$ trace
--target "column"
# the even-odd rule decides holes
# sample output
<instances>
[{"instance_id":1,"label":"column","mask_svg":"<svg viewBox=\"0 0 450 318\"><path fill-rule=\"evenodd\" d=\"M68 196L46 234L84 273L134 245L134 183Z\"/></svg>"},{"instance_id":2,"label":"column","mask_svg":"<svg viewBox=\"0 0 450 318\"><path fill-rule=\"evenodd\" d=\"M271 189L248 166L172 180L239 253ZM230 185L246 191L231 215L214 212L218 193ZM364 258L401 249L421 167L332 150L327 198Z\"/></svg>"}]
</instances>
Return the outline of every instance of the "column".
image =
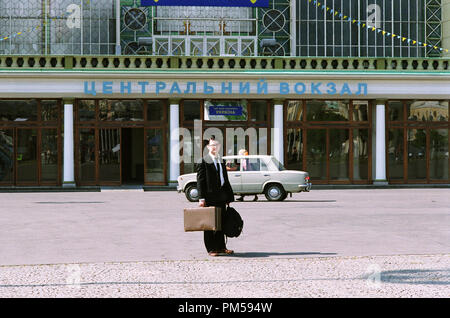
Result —
<instances>
[{"instance_id":1,"label":"column","mask_svg":"<svg viewBox=\"0 0 450 318\"><path fill-rule=\"evenodd\" d=\"M73 100L64 100L64 159L63 168L64 166L63 175L63 187L76 187L74 176L74 131Z\"/></svg>"},{"instance_id":2,"label":"column","mask_svg":"<svg viewBox=\"0 0 450 318\"><path fill-rule=\"evenodd\" d=\"M170 100L170 111L169 109L170 114L169 119L170 117L170 152L169 161L170 159L169 165L170 169L169 179L169 183L176 183L178 178L180 174L180 144L179 140L180 136L179 131L179 100Z\"/></svg>"},{"instance_id":3,"label":"column","mask_svg":"<svg viewBox=\"0 0 450 318\"><path fill-rule=\"evenodd\" d=\"M115 29L116 35L116 42L115 51L116 55L121 55L121 41L120 43L121 37L121 9L120 0L115 0L115 5L116 25L116 31Z\"/></svg>"},{"instance_id":4,"label":"column","mask_svg":"<svg viewBox=\"0 0 450 318\"><path fill-rule=\"evenodd\" d=\"M274 101L274 113L273 124L274 122L273 132L272 137L273 135L273 155L282 163L284 163L284 130L283 123L284 125L283 107L284 109L283 101Z\"/></svg>"},{"instance_id":5,"label":"column","mask_svg":"<svg viewBox=\"0 0 450 318\"><path fill-rule=\"evenodd\" d=\"M442 24L442 48L450 50L450 4L450 0L442 0L441 4ZM443 51L443 56L446 57L450 57L450 51L449 52Z\"/></svg>"},{"instance_id":6,"label":"column","mask_svg":"<svg viewBox=\"0 0 450 318\"><path fill-rule=\"evenodd\" d=\"M376 120L375 127L375 138L373 139L375 142L375 152L373 157L375 158L375 173L374 184L379 185L386 185L388 184L386 176L386 144L385 109L385 100L376 100L375 119Z\"/></svg>"},{"instance_id":7,"label":"column","mask_svg":"<svg viewBox=\"0 0 450 318\"><path fill-rule=\"evenodd\" d=\"M290 3L290 38L291 56L297 56L296 52L297 38L297 9L296 4L297 0L291 0Z\"/></svg>"}]
</instances>

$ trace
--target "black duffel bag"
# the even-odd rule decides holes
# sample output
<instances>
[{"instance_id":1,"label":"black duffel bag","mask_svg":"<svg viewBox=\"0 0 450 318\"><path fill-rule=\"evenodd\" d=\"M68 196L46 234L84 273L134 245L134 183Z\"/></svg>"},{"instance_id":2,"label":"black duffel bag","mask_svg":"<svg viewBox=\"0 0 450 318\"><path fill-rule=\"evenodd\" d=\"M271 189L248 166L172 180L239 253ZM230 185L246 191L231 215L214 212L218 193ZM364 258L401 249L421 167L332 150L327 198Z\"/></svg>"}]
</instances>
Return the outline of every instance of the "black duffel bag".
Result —
<instances>
[{"instance_id":1,"label":"black duffel bag","mask_svg":"<svg viewBox=\"0 0 450 318\"><path fill-rule=\"evenodd\" d=\"M233 208L228 206L226 210L224 224L222 224L222 230L227 237L237 237L241 234L243 227L244 223L241 217L237 211Z\"/></svg>"}]
</instances>

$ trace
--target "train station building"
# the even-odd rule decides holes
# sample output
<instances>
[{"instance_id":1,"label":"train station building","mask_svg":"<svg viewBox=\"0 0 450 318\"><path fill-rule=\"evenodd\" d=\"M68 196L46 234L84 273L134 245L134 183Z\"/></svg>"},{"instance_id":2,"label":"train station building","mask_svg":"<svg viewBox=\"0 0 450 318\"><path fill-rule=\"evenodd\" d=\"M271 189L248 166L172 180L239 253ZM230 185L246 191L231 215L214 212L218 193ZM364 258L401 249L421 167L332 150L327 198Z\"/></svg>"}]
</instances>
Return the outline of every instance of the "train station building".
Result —
<instances>
[{"instance_id":1,"label":"train station building","mask_svg":"<svg viewBox=\"0 0 450 318\"><path fill-rule=\"evenodd\" d=\"M242 146L252 154L272 154L288 169L308 171L313 184L347 185L362 184L449 184L450 30L450 0L373 0L351 1L273 0L193 1L165 0L64 0L58 1L34 0L20 3L0 0L0 187L71 187L120 185L167 186L173 184L179 175L195 171L196 152L211 135L222 138L223 155L235 155ZM238 134L244 135L244 144L238 142Z\"/></svg>"}]
</instances>

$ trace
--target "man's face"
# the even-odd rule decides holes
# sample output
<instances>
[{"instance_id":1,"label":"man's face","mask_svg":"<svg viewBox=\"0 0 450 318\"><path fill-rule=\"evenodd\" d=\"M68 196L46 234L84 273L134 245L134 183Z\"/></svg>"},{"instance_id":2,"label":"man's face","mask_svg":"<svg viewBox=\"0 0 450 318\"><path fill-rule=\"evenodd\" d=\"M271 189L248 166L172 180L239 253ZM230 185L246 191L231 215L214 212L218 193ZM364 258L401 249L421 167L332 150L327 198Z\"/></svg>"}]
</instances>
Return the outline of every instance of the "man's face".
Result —
<instances>
[{"instance_id":1,"label":"man's face","mask_svg":"<svg viewBox=\"0 0 450 318\"><path fill-rule=\"evenodd\" d=\"M219 152L220 148L220 144L217 142L210 142L208 146L209 152L214 156L216 156Z\"/></svg>"}]
</instances>

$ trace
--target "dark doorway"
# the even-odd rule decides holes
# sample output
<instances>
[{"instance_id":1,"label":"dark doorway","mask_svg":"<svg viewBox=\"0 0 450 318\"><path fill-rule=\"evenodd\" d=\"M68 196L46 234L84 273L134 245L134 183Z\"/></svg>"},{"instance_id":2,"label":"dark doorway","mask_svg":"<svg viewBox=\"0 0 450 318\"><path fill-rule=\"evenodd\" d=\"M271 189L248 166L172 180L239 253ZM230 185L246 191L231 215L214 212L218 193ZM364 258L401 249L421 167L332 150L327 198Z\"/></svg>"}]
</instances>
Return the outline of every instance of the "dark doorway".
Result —
<instances>
[{"instance_id":1,"label":"dark doorway","mask_svg":"<svg viewBox=\"0 0 450 318\"><path fill-rule=\"evenodd\" d=\"M144 128L122 128L122 184L144 184L144 162L145 158L144 149Z\"/></svg>"}]
</instances>

